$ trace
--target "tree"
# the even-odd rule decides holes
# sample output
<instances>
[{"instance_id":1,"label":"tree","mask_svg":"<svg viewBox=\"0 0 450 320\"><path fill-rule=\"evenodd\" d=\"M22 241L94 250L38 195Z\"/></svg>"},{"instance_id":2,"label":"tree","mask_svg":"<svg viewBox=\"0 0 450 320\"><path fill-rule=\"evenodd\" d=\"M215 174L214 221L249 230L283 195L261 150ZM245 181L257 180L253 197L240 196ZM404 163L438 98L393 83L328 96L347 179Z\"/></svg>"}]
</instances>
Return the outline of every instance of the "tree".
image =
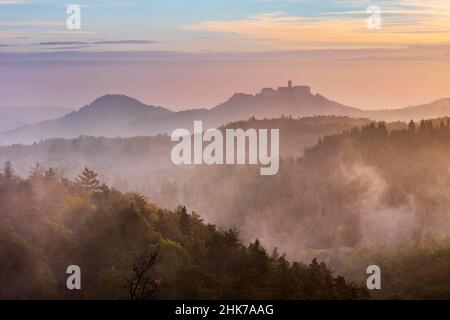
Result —
<instances>
[{"instance_id":1,"label":"tree","mask_svg":"<svg viewBox=\"0 0 450 320\"><path fill-rule=\"evenodd\" d=\"M98 174L95 172L85 167L81 175L78 176L77 183L81 185L82 188L91 192L94 192L99 190L101 186L100 182L97 178Z\"/></svg>"},{"instance_id":2,"label":"tree","mask_svg":"<svg viewBox=\"0 0 450 320\"><path fill-rule=\"evenodd\" d=\"M190 228L189 227L189 216L188 214L185 206L180 206L178 209L178 211L180 215L180 229L185 235L189 235Z\"/></svg>"},{"instance_id":3,"label":"tree","mask_svg":"<svg viewBox=\"0 0 450 320\"><path fill-rule=\"evenodd\" d=\"M127 279L127 283L129 298L131 300L148 300L152 298L158 290L160 279L152 279L148 276L148 272L152 269L155 263L159 253L159 244L153 253L149 256L144 257L139 260L133 267L133 276L131 279Z\"/></svg>"},{"instance_id":4,"label":"tree","mask_svg":"<svg viewBox=\"0 0 450 320\"><path fill-rule=\"evenodd\" d=\"M39 162L36 162L34 166L32 166L29 177L33 180L38 179L40 179L44 177L45 169L43 165L38 161Z\"/></svg>"},{"instance_id":5,"label":"tree","mask_svg":"<svg viewBox=\"0 0 450 320\"><path fill-rule=\"evenodd\" d=\"M9 181L15 180L16 176L15 177L14 171L12 165L10 161L7 161L4 165L3 171L2 173L3 179L7 182L11 182Z\"/></svg>"},{"instance_id":6,"label":"tree","mask_svg":"<svg viewBox=\"0 0 450 320\"><path fill-rule=\"evenodd\" d=\"M426 129L426 122L425 120L421 120L420 123L419 128L422 132L423 131Z\"/></svg>"},{"instance_id":7,"label":"tree","mask_svg":"<svg viewBox=\"0 0 450 320\"><path fill-rule=\"evenodd\" d=\"M56 170L51 167L49 169L45 171L45 181L48 182L55 182L57 179L57 170Z\"/></svg>"}]
</instances>

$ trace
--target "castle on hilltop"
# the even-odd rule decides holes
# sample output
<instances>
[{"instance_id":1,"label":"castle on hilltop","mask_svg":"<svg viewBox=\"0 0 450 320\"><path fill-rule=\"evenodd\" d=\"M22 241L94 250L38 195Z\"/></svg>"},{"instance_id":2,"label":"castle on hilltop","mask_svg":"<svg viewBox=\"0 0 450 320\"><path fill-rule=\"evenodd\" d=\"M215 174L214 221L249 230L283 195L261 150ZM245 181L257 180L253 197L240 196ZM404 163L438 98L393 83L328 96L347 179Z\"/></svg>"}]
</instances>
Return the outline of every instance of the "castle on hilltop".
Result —
<instances>
[{"instance_id":1,"label":"castle on hilltop","mask_svg":"<svg viewBox=\"0 0 450 320\"><path fill-rule=\"evenodd\" d=\"M311 94L311 88L308 86L293 86L293 82L289 79L287 87L278 87L276 90L272 88L263 88L260 93L261 94L265 96L273 96L279 94L283 94L287 93L291 94L300 95Z\"/></svg>"}]
</instances>

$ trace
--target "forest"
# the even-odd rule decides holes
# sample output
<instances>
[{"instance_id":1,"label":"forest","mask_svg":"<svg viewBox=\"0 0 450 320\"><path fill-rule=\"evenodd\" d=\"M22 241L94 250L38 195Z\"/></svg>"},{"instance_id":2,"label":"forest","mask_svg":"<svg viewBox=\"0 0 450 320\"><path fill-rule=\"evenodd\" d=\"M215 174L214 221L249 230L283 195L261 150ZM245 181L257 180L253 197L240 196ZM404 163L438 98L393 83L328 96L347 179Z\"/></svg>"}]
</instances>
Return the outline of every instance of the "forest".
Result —
<instances>
[{"instance_id":1,"label":"forest","mask_svg":"<svg viewBox=\"0 0 450 320\"><path fill-rule=\"evenodd\" d=\"M196 212L189 213L184 206L172 211L158 208L138 193L122 193L100 182L95 172L86 167L75 181L60 178L55 169L44 167L38 164L32 168L28 177L24 180L16 175L12 166L8 161L0 174L0 284L0 299L130 299L134 300L163 299L357 299L369 297L366 290L335 275L324 263L314 259L308 264L300 262L291 262L275 250L270 255L258 240L245 244L240 241L237 230L222 230L211 224L206 224ZM82 271L82 290L69 291L66 287L66 267L73 264L78 265Z\"/></svg>"},{"instance_id":2,"label":"forest","mask_svg":"<svg viewBox=\"0 0 450 320\"><path fill-rule=\"evenodd\" d=\"M289 259L307 260L318 257L348 279L363 284L367 276L360 270L371 264L379 265L383 271L383 289L372 293L373 298L450 298L450 279L447 274L450 269L449 215L450 199L450 120L445 118L405 123L376 123L323 137L316 145L306 148L302 157L284 159L280 164L280 173L273 177L259 177L256 170L245 168L199 167L188 174L180 172L165 184L153 198L168 205L181 202L202 212L207 220L214 220L218 225L238 225L243 239L252 239L257 235L265 246L282 248ZM222 185L222 192L215 192L214 185ZM207 194L200 190L209 190Z\"/></svg>"},{"instance_id":3,"label":"forest","mask_svg":"<svg viewBox=\"0 0 450 320\"><path fill-rule=\"evenodd\" d=\"M27 254L17 255L17 264L36 267L35 279L21 279L27 272L12 275L13 271L1 272L5 282L14 279L15 284L36 283L25 296L35 296L44 286L49 297L72 297L73 293L65 291L65 268L70 264L80 264L85 275L86 298L97 297L106 298L127 297L127 280L133 279L133 267L144 257L159 252L151 271L153 281L159 282L156 298L314 298L369 297L364 290L369 265L379 265L382 271L382 289L370 292L370 298L437 299L450 297L450 216L450 120L446 118L405 123L401 122L387 123L336 117L319 117L306 119L250 119L227 127L280 127L281 160L279 174L263 178L255 166L164 166L164 157L171 153L166 136L116 139L84 137L73 140L56 139L29 146L11 146L0 149L1 159L20 163L20 173L14 174L10 163L6 163L2 176L0 223L9 239L0 258L21 250ZM66 163L77 153L77 163L87 162L89 168L72 175L54 163ZM33 161L43 160L24 175L24 165ZM37 155L54 154L54 162ZM315 269L321 269L318 283ZM134 162L127 161L135 153ZM2 293L13 297L14 292ZM24 262L25 257L33 263Z\"/></svg>"}]
</instances>

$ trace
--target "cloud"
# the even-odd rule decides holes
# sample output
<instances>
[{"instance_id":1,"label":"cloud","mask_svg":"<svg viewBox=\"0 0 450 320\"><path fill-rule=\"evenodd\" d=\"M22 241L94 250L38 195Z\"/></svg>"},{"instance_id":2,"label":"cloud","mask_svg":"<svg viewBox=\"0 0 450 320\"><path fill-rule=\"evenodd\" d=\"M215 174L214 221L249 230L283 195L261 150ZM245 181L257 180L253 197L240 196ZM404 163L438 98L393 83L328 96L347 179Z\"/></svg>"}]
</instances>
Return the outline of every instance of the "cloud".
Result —
<instances>
[{"instance_id":1,"label":"cloud","mask_svg":"<svg viewBox=\"0 0 450 320\"><path fill-rule=\"evenodd\" d=\"M92 43L94 44L151 44L158 43L157 41L143 40L115 40L111 41L98 41Z\"/></svg>"},{"instance_id":2,"label":"cloud","mask_svg":"<svg viewBox=\"0 0 450 320\"><path fill-rule=\"evenodd\" d=\"M26 4L30 3L30 1L24 0L0 0L0 5L13 5Z\"/></svg>"},{"instance_id":3,"label":"cloud","mask_svg":"<svg viewBox=\"0 0 450 320\"><path fill-rule=\"evenodd\" d=\"M85 44L86 42L68 41L55 41L53 42L43 42L37 43L34 45L47 46L52 46L57 45L55 46L66 45L76 45Z\"/></svg>"},{"instance_id":4,"label":"cloud","mask_svg":"<svg viewBox=\"0 0 450 320\"><path fill-rule=\"evenodd\" d=\"M12 27L17 26L22 27L26 26L37 27L45 27L60 26L64 25L64 20L62 23L60 20L38 19L31 19L29 20L6 20L0 21L0 26L10 26Z\"/></svg>"},{"instance_id":5,"label":"cloud","mask_svg":"<svg viewBox=\"0 0 450 320\"><path fill-rule=\"evenodd\" d=\"M44 46L61 46L90 45L111 45L132 44L136 45L143 44L152 44L157 43L156 41L144 40L105 40L101 41L55 41L41 42L33 44L33 45Z\"/></svg>"},{"instance_id":6,"label":"cloud","mask_svg":"<svg viewBox=\"0 0 450 320\"><path fill-rule=\"evenodd\" d=\"M371 16L360 6L354 10L335 12L325 12L307 16L301 16L291 15L280 12L267 12L236 20L227 20L207 21L181 26L184 30L222 34L223 37L248 39L260 42L264 40L266 45L275 49L332 48L351 48L404 47L411 44L418 43L432 44L446 42L450 37L450 3L442 1L421 2L420 1L397 1L395 6L387 5L381 8L382 30L367 30L367 19Z\"/></svg>"},{"instance_id":7,"label":"cloud","mask_svg":"<svg viewBox=\"0 0 450 320\"><path fill-rule=\"evenodd\" d=\"M96 34L96 32L86 31L64 30L66 31L61 30L59 31L49 31L45 32L45 34L56 35L91 35Z\"/></svg>"},{"instance_id":8,"label":"cloud","mask_svg":"<svg viewBox=\"0 0 450 320\"><path fill-rule=\"evenodd\" d=\"M82 49L90 47L89 45L75 45L71 46L60 46L56 47L46 48L46 50L54 50L58 51L63 50L67 50Z\"/></svg>"},{"instance_id":9,"label":"cloud","mask_svg":"<svg viewBox=\"0 0 450 320\"><path fill-rule=\"evenodd\" d=\"M38 47L42 47L46 50L66 50L86 48L92 48L106 46L110 49L110 45L118 45L116 46L125 45L142 45L160 43L156 41L146 40L127 39L122 40L108 40L86 41L46 41L34 43L10 43L0 44L0 47Z\"/></svg>"},{"instance_id":10,"label":"cloud","mask_svg":"<svg viewBox=\"0 0 450 320\"><path fill-rule=\"evenodd\" d=\"M0 30L0 38L5 38L7 39L14 38L18 37L18 33L17 33L13 31L4 31Z\"/></svg>"}]
</instances>

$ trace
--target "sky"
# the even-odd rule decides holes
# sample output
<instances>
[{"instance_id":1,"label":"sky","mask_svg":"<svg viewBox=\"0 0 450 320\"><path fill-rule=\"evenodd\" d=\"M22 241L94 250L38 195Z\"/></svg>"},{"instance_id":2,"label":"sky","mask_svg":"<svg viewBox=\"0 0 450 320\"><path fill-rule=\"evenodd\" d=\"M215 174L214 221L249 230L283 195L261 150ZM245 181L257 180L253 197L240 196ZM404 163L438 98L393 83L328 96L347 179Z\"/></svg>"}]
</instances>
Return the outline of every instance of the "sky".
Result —
<instances>
[{"instance_id":1,"label":"sky","mask_svg":"<svg viewBox=\"0 0 450 320\"><path fill-rule=\"evenodd\" d=\"M262 87L278 87L290 80L297 84L310 85L313 90L341 103L366 109L392 108L430 102L450 95L450 0L382 0L376 1L338 0L118 0L98 0L70 2L49 0L0 0L0 106L58 105L79 108L103 94L110 93L128 94L150 104L166 106L175 110L200 107L212 107L237 92L257 93ZM80 29L71 30L65 25L71 14L66 12L70 4L78 4L81 14ZM368 20L373 21L379 8L379 28L368 28Z\"/></svg>"}]
</instances>

